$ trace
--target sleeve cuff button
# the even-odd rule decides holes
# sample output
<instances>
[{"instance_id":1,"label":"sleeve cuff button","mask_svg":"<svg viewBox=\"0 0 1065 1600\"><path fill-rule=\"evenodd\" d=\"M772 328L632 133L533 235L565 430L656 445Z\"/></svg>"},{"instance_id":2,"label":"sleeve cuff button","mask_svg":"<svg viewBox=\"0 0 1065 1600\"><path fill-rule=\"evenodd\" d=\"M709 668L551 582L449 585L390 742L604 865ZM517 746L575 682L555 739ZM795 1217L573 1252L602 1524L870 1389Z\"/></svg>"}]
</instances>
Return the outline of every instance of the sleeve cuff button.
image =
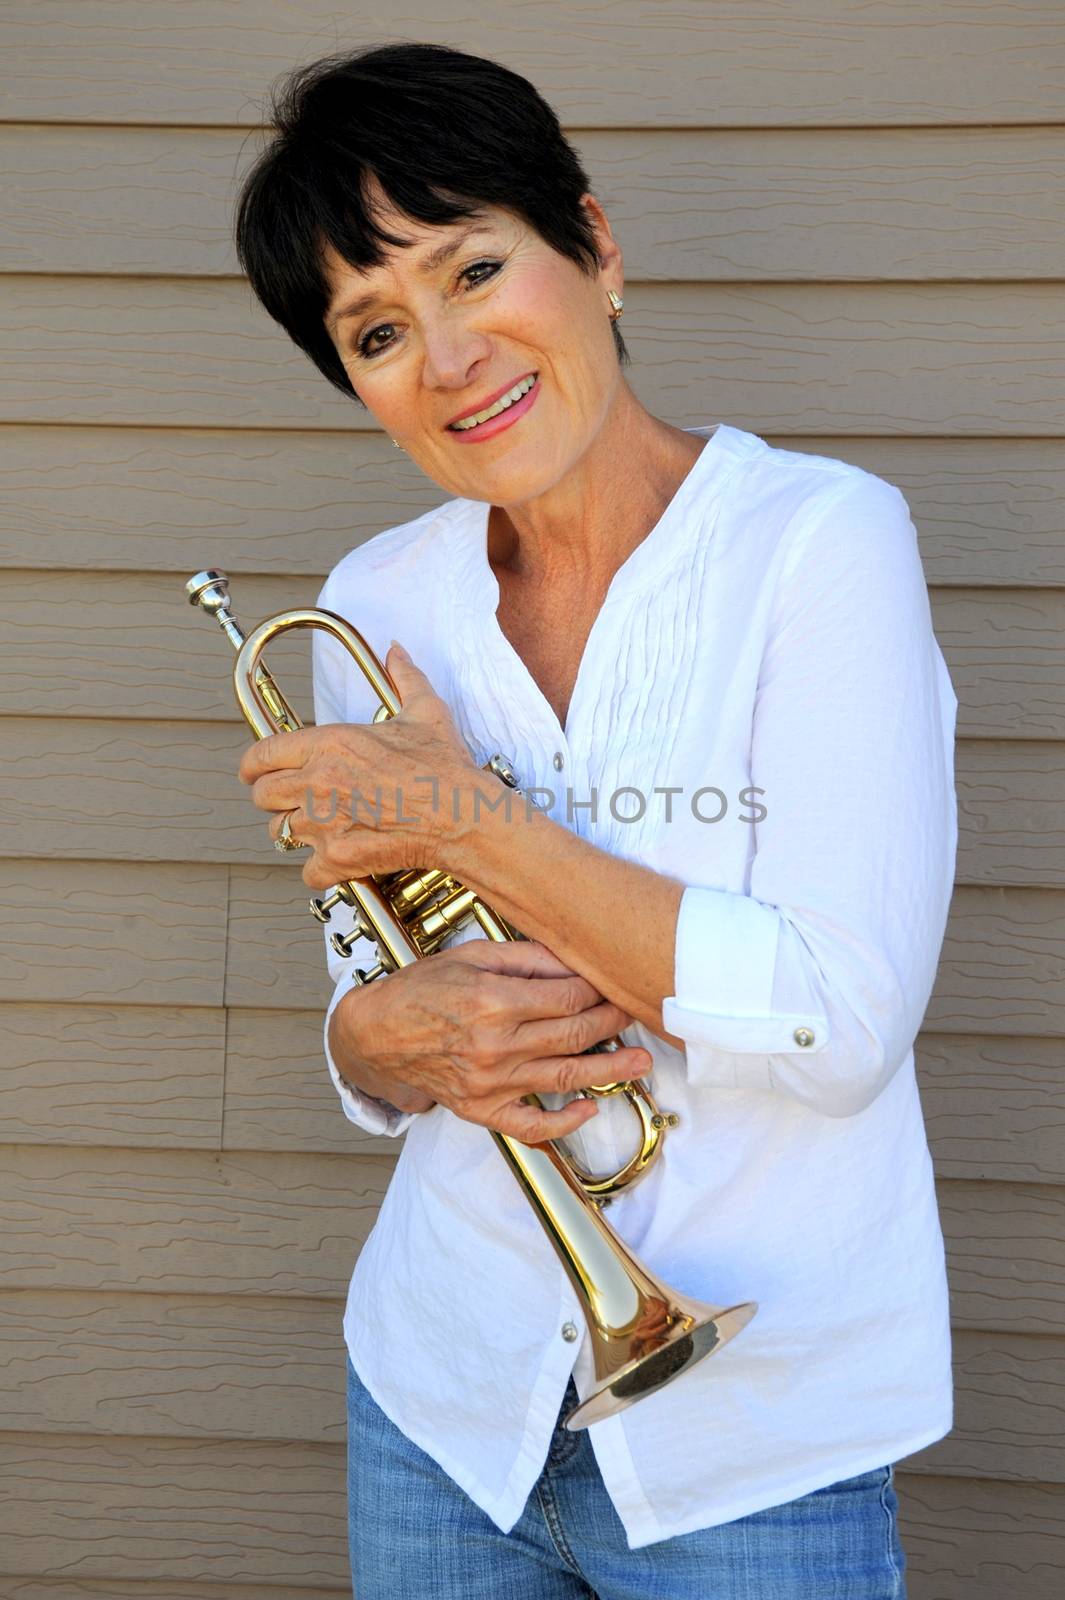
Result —
<instances>
[{"instance_id":1,"label":"sleeve cuff button","mask_svg":"<svg viewBox=\"0 0 1065 1600\"><path fill-rule=\"evenodd\" d=\"M800 1027L795 1029L793 1037L797 1045L804 1048L812 1045L815 1041L815 1035L811 1029L804 1027Z\"/></svg>"}]
</instances>

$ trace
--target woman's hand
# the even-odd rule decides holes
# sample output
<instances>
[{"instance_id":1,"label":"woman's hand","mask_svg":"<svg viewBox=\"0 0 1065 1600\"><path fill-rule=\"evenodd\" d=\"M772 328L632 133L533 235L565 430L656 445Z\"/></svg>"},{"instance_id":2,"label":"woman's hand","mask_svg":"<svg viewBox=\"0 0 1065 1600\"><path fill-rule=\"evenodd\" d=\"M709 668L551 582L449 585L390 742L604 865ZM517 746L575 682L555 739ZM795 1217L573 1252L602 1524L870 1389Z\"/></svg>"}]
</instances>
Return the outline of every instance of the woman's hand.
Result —
<instances>
[{"instance_id":1,"label":"woman's hand","mask_svg":"<svg viewBox=\"0 0 1065 1600\"><path fill-rule=\"evenodd\" d=\"M342 881L410 868L444 866L448 840L471 811L469 797L476 786L488 789L499 781L479 769L455 726L448 706L401 647L393 643L384 663L400 694L401 712L381 724L331 724L274 734L255 742L242 756L238 772L241 781L251 785L254 805L271 813L269 835L275 840L287 813L292 836L314 849L302 872L305 885L321 890Z\"/></svg>"},{"instance_id":2,"label":"woman's hand","mask_svg":"<svg viewBox=\"0 0 1065 1600\"><path fill-rule=\"evenodd\" d=\"M403 1110L422 1110L437 1102L462 1118L531 1144L567 1136L597 1113L597 1101L579 1099L554 1112L522 1103L527 1093L571 1092L607 1081L645 1076L652 1060L643 1048L625 1046L609 1054L581 1055L590 1045L609 1038L633 1020L538 942L521 940L504 944L476 938L417 961L344 996L332 1016L331 1050L342 1073L346 1052L371 1068L374 1090Z\"/></svg>"}]
</instances>

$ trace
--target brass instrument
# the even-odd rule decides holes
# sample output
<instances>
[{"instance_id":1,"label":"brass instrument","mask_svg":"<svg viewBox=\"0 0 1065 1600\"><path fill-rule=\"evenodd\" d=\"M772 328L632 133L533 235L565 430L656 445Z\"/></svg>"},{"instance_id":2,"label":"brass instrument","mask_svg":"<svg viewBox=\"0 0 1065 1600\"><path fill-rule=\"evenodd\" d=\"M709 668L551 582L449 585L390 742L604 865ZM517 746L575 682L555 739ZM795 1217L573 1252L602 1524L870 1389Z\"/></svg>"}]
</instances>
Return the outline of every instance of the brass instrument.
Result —
<instances>
[{"instance_id":1,"label":"brass instrument","mask_svg":"<svg viewBox=\"0 0 1065 1600\"><path fill-rule=\"evenodd\" d=\"M637 1152L618 1172L599 1176L586 1172L557 1141L533 1146L488 1129L564 1266L584 1312L593 1352L595 1383L589 1395L565 1420L570 1432L615 1414L669 1382L734 1337L757 1312L756 1302L714 1307L674 1291L641 1263L601 1215L601 1207L642 1177L659 1152L664 1133L677 1119L662 1113L642 1080L609 1083L578 1092L596 1097L622 1095L637 1114L639 1133ZM331 935L331 947L346 957L360 935L377 945L377 965L356 974L358 984L371 982L436 951L450 934L474 918L489 940L506 941L524 937L472 891L444 871L413 869L346 881L310 901L311 912L323 924L341 903L355 910L353 932ZM339 615L324 609L298 608L278 613L245 635L229 610L228 579L223 572L207 569L185 583L188 600L214 616L237 652L233 678L237 703L257 739L303 726L260 657L271 639L298 627L322 629L346 648L381 702L372 721L384 721L401 711L400 696L380 660L357 631ZM482 768L521 793L509 762L497 754ZM616 1037L593 1046L589 1052L611 1053L622 1042Z\"/></svg>"}]
</instances>

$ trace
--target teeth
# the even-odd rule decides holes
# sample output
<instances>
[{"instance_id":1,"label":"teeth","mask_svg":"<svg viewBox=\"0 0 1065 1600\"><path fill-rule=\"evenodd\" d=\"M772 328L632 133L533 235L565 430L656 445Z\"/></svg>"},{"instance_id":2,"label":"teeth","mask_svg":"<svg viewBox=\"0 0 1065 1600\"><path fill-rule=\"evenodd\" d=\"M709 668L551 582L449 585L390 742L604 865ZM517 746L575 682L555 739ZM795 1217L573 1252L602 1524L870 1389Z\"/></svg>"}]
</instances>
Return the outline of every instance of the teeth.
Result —
<instances>
[{"instance_id":1,"label":"teeth","mask_svg":"<svg viewBox=\"0 0 1065 1600\"><path fill-rule=\"evenodd\" d=\"M451 425L454 430L466 430L499 414L530 391L536 379L534 374L517 384L494 404L470 417Z\"/></svg>"}]
</instances>

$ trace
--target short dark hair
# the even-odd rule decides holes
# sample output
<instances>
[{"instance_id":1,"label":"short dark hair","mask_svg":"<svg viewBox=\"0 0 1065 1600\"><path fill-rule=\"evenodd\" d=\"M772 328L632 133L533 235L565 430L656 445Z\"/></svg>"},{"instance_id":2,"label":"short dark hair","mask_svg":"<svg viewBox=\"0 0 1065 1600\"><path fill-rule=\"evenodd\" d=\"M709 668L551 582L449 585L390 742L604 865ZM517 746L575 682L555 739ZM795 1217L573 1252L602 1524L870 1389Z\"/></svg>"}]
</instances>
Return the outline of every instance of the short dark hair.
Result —
<instances>
[{"instance_id":1,"label":"short dark hair","mask_svg":"<svg viewBox=\"0 0 1065 1600\"><path fill-rule=\"evenodd\" d=\"M236 212L235 237L238 260L260 302L333 385L362 404L323 325L330 297L322 256L326 242L358 272L384 264L384 244L401 249L405 242L377 226L366 201L368 176L374 175L396 209L425 224L444 224L474 216L485 203L505 208L522 217L546 243L592 277L600 264L591 221L579 198L591 189L584 168L549 105L525 78L494 61L443 45L404 41L330 56L294 70L272 91L270 120L277 131L242 183ZM616 322L613 329L620 365L630 359Z\"/></svg>"}]
</instances>

